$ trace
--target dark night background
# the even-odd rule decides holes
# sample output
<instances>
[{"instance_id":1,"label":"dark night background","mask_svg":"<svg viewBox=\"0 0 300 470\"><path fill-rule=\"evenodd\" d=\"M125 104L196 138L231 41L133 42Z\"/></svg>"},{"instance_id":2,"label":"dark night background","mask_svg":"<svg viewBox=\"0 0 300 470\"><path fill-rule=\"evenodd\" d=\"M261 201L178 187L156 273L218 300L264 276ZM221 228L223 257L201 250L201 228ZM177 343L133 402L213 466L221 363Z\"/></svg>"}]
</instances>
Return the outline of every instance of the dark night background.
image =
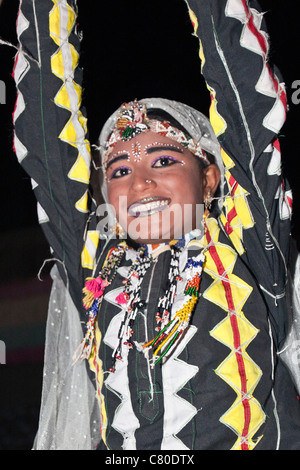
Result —
<instances>
[{"instance_id":1,"label":"dark night background","mask_svg":"<svg viewBox=\"0 0 300 470\"><path fill-rule=\"evenodd\" d=\"M15 97L14 85L11 76L15 49L0 45L0 78L6 85L6 104L0 104L1 172L0 263L0 339L6 343L6 364L0 366L0 450L30 449L32 444L37 425L41 388L44 333L50 283L48 271L43 272L43 282L37 281L37 274L45 258L49 257L48 247L37 221L35 201L31 191L30 180L18 164L12 150L12 129L11 118ZM96 140L102 125L108 116L124 101L145 97L160 96L185 102L207 113L209 102L208 93L200 72L200 62L198 56L198 40L192 36L192 29L183 0L116 0L112 2L79 0L79 23L83 33L81 64L84 68L84 101L89 121L89 135L92 142ZM270 58L280 69L287 87L290 108L287 123L282 132L283 167L290 181L294 194L293 237L299 242L300 223L299 208L300 195L299 172L299 138L300 104L293 104L293 82L300 79L298 60L300 36L297 26L300 10L300 3L294 0L260 0L261 5L266 14L271 40ZM18 0L2 0L0 11L0 38L16 44L15 25Z\"/></svg>"}]
</instances>

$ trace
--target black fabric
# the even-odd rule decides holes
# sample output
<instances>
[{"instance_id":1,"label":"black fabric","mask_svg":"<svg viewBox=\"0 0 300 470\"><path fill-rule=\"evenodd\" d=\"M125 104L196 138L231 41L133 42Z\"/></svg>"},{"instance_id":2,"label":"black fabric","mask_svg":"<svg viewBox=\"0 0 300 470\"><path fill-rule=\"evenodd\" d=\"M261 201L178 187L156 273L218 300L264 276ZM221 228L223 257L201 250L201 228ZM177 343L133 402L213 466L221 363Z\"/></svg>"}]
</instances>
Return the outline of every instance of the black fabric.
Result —
<instances>
[{"instance_id":1,"label":"black fabric","mask_svg":"<svg viewBox=\"0 0 300 470\"><path fill-rule=\"evenodd\" d=\"M213 338L210 333L216 325L224 319L224 311L216 305L201 296L193 315L191 324L197 327L197 332L178 359L199 367L199 372L178 392L178 396L195 406L198 411L197 415L176 435L190 450L228 450L233 446L237 438L230 428L221 423L220 419L233 404L237 396L233 389L214 372L218 366L223 362L230 352L227 347ZM254 440L260 438L257 450L275 450L280 432L280 449L300 449L300 404L297 394L287 370L278 358L271 341L268 308L255 280L242 261L238 259L233 273L254 288L242 311L246 318L259 332L255 340L251 342L247 349L249 356L264 373L254 391L254 396L266 414L266 421L258 430ZM141 352L134 349L129 352L128 376L133 410L139 421L140 426L135 433L137 449L150 450L160 449L164 425L164 406L162 388L161 365L157 366L152 373L155 392L153 402L149 402L150 390L147 369L147 362ZM142 300L146 300L148 293L150 276L154 267L155 271L151 288L150 301L147 306L146 317L149 330L155 333L155 317L157 302L166 282L170 252L164 252L158 258L158 262L149 269L142 285ZM108 449L116 450L122 448L123 437L110 426L121 401L118 397L104 386L106 405L110 424L107 436ZM111 320L120 309L104 301L99 318L99 327L102 332L106 331ZM103 369L108 370L112 363L111 350L102 340L99 356L104 360ZM145 341L142 313L135 321L133 341ZM201 295L212 283L211 277L204 273L201 282ZM120 283L122 279L116 278L114 285L109 288L113 291ZM226 237L221 233L221 242L228 244ZM275 362L275 376L273 380L272 366ZM277 411L275 405L274 398L279 405ZM106 449L102 442L100 449Z\"/></svg>"},{"instance_id":2,"label":"black fabric","mask_svg":"<svg viewBox=\"0 0 300 470\"><path fill-rule=\"evenodd\" d=\"M197 34L202 43L205 60L202 71L207 84L216 92L218 111L226 123L226 129L219 137L220 144L234 162L234 167L230 170L232 175L250 195L248 202L255 222L254 227L243 232L243 243L247 249L243 256L247 265L253 273L259 284L275 297L280 296L284 292L287 279L286 261L288 253L290 225L288 220L280 220L279 211L278 187L282 183L287 191L290 184L278 173L271 175L266 172L273 155L264 151L277 137L276 133L263 125L263 121L274 105L274 98L265 93L257 91L257 85L262 73L263 65L262 55L254 52L241 45L241 39L243 31L243 24L235 18L225 17L223 2L210 0L187 0L188 4L197 17L198 23ZM278 301L277 305L272 297L264 295L269 307L273 326L276 330L280 343L284 341L286 330L286 318L284 302ZM252 0L244 4L246 10L251 7L261 12L258 2ZM228 69L227 70L216 47L216 42L223 53ZM272 240L273 249L266 249L267 239ZM275 68L277 80L281 80L280 72ZM266 32L266 25L262 17L262 30Z\"/></svg>"}]
</instances>

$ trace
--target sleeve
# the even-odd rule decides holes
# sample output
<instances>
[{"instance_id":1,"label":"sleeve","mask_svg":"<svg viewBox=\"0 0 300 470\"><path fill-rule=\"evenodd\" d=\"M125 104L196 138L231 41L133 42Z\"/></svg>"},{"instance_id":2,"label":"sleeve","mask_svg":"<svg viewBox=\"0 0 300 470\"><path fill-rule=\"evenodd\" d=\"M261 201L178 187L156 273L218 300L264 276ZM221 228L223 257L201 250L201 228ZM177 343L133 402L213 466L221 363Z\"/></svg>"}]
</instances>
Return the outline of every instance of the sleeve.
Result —
<instances>
[{"instance_id":1,"label":"sleeve","mask_svg":"<svg viewBox=\"0 0 300 470\"><path fill-rule=\"evenodd\" d=\"M284 301L287 278L287 267L292 197L290 189L281 172L281 158L278 134L285 121L287 108L285 88L281 80L278 70L269 63L269 44L264 17L256 0L187 0L190 17L200 44L201 69L211 96L210 120L220 143L225 170L224 204L219 219L221 226L244 261L254 274L272 312L277 329L284 329L284 315L278 305Z\"/></svg>"},{"instance_id":2,"label":"sleeve","mask_svg":"<svg viewBox=\"0 0 300 470\"><path fill-rule=\"evenodd\" d=\"M93 258L99 238L94 230L87 230L92 208L89 193L90 165L91 158L90 145L87 139L87 122L81 107L82 85L82 72L78 66L80 42L76 33L76 0L45 0L38 2L30 0L24 0L20 2L17 22L17 32L19 43L13 74L17 90L17 96L13 118L15 127L14 146L18 161L30 176L37 203L39 221L49 243L53 257L56 261L61 274L68 287L77 307L81 308L81 292L85 268L93 269Z\"/></svg>"}]
</instances>

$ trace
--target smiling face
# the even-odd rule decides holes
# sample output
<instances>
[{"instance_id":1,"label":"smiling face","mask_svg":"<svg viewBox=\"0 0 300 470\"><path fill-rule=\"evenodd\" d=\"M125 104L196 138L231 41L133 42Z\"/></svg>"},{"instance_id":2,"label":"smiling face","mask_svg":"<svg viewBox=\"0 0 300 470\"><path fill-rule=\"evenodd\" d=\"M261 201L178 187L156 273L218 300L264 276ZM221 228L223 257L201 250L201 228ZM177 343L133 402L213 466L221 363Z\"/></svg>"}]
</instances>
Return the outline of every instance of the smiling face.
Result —
<instances>
[{"instance_id":1,"label":"smiling face","mask_svg":"<svg viewBox=\"0 0 300 470\"><path fill-rule=\"evenodd\" d=\"M108 202L114 207L118 221L132 239L140 243L157 243L172 240L197 227L197 216L199 212L203 213L203 202L207 179L208 168L216 166L211 164L206 170L201 170L199 163L194 155L188 150L171 139L149 131L142 133L129 141L119 141L115 146L109 158L106 168L106 176L108 196ZM215 190L210 183L211 191Z\"/></svg>"}]
</instances>

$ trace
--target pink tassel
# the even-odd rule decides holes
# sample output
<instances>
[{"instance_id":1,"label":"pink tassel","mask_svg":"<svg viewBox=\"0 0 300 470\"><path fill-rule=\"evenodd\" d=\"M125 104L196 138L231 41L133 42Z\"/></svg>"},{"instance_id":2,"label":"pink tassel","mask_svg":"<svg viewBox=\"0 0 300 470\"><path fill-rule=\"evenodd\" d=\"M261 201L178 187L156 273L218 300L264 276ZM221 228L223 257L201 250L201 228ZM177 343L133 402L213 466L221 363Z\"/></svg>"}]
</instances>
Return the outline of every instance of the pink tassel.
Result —
<instances>
[{"instance_id":1,"label":"pink tassel","mask_svg":"<svg viewBox=\"0 0 300 470\"><path fill-rule=\"evenodd\" d=\"M98 278L90 279L90 280L86 282L85 287L86 290L94 294L94 297L95 299L100 297L103 295L105 287L109 284L107 280L102 280L99 276Z\"/></svg>"},{"instance_id":2,"label":"pink tassel","mask_svg":"<svg viewBox=\"0 0 300 470\"><path fill-rule=\"evenodd\" d=\"M120 305L126 304L128 300L128 294L122 293L121 293L116 297L115 301Z\"/></svg>"}]
</instances>

